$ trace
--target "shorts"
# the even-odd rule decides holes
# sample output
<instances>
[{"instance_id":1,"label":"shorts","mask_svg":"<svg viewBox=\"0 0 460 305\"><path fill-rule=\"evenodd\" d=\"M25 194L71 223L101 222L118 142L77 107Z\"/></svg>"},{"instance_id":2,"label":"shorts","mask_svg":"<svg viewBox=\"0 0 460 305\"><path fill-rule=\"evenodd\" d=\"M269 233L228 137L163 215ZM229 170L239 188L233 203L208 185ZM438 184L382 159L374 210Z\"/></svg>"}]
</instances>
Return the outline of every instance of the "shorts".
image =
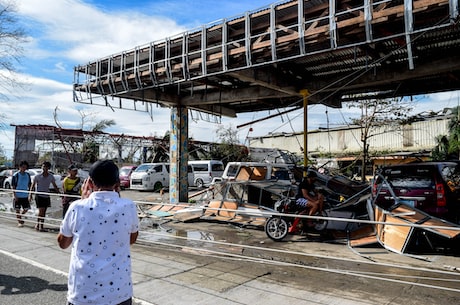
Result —
<instances>
[{"instance_id":1,"label":"shorts","mask_svg":"<svg viewBox=\"0 0 460 305\"><path fill-rule=\"evenodd\" d=\"M15 210L20 210L22 208L23 210L27 210L30 209L30 203L27 197L25 198L17 198L17 200L14 200L14 206Z\"/></svg>"},{"instance_id":2,"label":"shorts","mask_svg":"<svg viewBox=\"0 0 460 305\"><path fill-rule=\"evenodd\" d=\"M38 195L35 196L36 204L37 208L44 208L51 207L51 202L50 197L45 197Z\"/></svg>"},{"instance_id":3,"label":"shorts","mask_svg":"<svg viewBox=\"0 0 460 305\"><path fill-rule=\"evenodd\" d=\"M298 198L296 201L296 206L300 208L307 208L308 206L308 200L304 198Z\"/></svg>"}]
</instances>

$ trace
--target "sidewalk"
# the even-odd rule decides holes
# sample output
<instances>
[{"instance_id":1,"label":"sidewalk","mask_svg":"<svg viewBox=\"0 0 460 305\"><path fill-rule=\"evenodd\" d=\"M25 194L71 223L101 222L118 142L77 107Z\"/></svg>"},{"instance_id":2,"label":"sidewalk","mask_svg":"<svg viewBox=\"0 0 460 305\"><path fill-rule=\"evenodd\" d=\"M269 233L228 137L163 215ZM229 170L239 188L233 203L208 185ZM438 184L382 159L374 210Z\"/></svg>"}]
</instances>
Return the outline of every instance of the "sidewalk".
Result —
<instances>
[{"instance_id":1,"label":"sidewalk","mask_svg":"<svg viewBox=\"0 0 460 305\"><path fill-rule=\"evenodd\" d=\"M337 292L318 289L311 285L313 279L306 276L304 288L291 284L288 269L285 281L276 281L270 276L272 269L277 268L237 259L224 259L214 256L196 255L199 250L188 250L182 247L172 251L170 246L166 251L160 246L142 245L142 231L139 243L132 247L134 290L135 304L146 305L218 304L277 305L282 303L303 305L310 304L330 304L347 305L376 304L376 302L364 297L359 291L342 287L336 287ZM70 250L61 250L56 243L57 232L38 232L33 229L33 224L28 223L22 228L17 227L15 221L2 219L0 223L0 252L27 262L35 262L44 268L66 275L68 268ZM460 258L440 256L428 264L440 269L459 268ZM298 243L289 244L293 251L298 247L305 247L305 243ZM314 270L305 272L314 278ZM396 255L400 262L407 258ZM378 250L372 255L377 255L385 251ZM429 265L421 261L420 268ZM387 304L400 304L390 300ZM351 256L350 251L343 251Z\"/></svg>"}]
</instances>

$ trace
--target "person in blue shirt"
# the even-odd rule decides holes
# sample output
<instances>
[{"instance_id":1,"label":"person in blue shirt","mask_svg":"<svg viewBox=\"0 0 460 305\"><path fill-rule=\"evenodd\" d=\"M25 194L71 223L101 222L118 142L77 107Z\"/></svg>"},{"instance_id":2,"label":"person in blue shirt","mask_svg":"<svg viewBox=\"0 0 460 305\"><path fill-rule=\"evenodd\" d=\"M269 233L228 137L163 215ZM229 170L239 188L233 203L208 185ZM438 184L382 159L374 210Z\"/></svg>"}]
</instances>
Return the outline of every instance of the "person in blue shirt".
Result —
<instances>
[{"instance_id":1,"label":"person in blue shirt","mask_svg":"<svg viewBox=\"0 0 460 305\"><path fill-rule=\"evenodd\" d=\"M22 216L24 214L30 209L30 205L29 196L28 192L31 185L31 179L30 174L26 171L29 165L27 161L21 161L19 166L19 170L13 175L12 179L13 199L13 204L16 211L16 215L18 222L18 227L23 227L24 223Z\"/></svg>"}]
</instances>

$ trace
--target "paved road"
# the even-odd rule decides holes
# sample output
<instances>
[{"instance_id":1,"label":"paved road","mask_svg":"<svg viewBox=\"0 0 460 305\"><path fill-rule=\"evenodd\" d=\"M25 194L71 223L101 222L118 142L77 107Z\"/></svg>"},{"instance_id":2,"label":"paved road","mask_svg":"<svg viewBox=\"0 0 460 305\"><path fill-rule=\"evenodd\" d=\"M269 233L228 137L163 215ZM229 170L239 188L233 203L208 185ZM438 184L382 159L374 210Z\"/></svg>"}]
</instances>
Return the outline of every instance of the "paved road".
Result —
<instances>
[{"instance_id":1,"label":"paved road","mask_svg":"<svg viewBox=\"0 0 460 305\"><path fill-rule=\"evenodd\" d=\"M66 300L65 293L67 290L67 278L65 274L61 272L55 272L46 268L46 266L31 260L25 260L23 256L19 253L17 254L0 252L1 269L0 274L0 304L65 304Z\"/></svg>"},{"instance_id":2,"label":"paved road","mask_svg":"<svg viewBox=\"0 0 460 305\"><path fill-rule=\"evenodd\" d=\"M305 240L300 237L290 239L282 243L276 243L266 238L263 231L210 222L176 223L159 219L144 221L138 244L133 246L133 274L136 305L199 304L312 304L388 304L392 305L431 304L460 304L460 272L460 258L432 255L425 261L395 254L377 247L358 249L371 259L365 259L349 249L342 243L324 243ZM43 304L52 305L64 304L66 275L70 251L57 248L55 231L37 233L28 222L24 228L18 228L15 222L8 220L5 213L0 213L0 292L0 304ZM137 200L150 194L126 192L121 195Z\"/></svg>"}]
</instances>

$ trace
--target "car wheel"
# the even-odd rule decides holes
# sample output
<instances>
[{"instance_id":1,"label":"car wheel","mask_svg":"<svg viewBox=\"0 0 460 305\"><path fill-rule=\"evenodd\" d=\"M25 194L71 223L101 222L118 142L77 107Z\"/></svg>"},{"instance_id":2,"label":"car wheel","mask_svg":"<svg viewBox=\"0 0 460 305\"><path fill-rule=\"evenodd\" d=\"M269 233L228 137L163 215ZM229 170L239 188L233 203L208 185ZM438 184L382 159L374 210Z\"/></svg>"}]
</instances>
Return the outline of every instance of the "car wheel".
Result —
<instances>
[{"instance_id":1,"label":"car wheel","mask_svg":"<svg viewBox=\"0 0 460 305\"><path fill-rule=\"evenodd\" d=\"M152 191L156 192L160 192L163 187L162 183L160 182L156 182L154 185L154 190Z\"/></svg>"},{"instance_id":2,"label":"car wheel","mask_svg":"<svg viewBox=\"0 0 460 305\"><path fill-rule=\"evenodd\" d=\"M4 188L7 189L11 189L11 186L9 182L5 182L5 184Z\"/></svg>"},{"instance_id":3,"label":"car wheel","mask_svg":"<svg viewBox=\"0 0 460 305\"><path fill-rule=\"evenodd\" d=\"M204 183L202 179L197 179L195 184L198 188L202 188L204 187Z\"/></svg>"},{"instance_id":4,"label":"car wheel","mask_svg":"<svg viewBox=\"0 0 460 305\"><path fill-rule=\"evenodd\" d=\"M281 241L288 233L289 225L287 221L283 218L279 217L271 217L266 221L265 226L265 232L267 236L271 239L275 241Z\"/></svg>"},{"instance_id":5,"label":"car wheel","mask_svg":"<svg viewBox=\"0 0 460 305\"><path fill-rule=\"evenodd\" d=\"M320 231L322 231L326 229L328 224L328 220L318 219L316 220L315 221L315 227L314 225L315 230ZM323 210L322 212L317 215L317 216L328 217L328 216Z\"/></svg>"}]
</instances>

